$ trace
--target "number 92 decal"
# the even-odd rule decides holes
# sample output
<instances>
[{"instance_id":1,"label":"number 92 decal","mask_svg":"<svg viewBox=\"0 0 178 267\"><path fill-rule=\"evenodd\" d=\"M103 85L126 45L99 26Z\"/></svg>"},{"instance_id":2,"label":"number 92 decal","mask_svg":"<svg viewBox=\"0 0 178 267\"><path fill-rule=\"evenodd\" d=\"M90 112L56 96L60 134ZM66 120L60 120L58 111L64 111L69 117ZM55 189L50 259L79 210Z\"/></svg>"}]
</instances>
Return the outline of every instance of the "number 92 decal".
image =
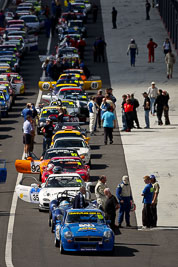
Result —
<instances>
[{"instance_id":1,"label":"number 92 decal","mask_svg":"<svg viewBox=\"0 0 178 267\"><path fill-rule=\"evenodd\" d=\"M40 173L40 167L39 163L32 162L31 165L31 172L34 173Z\"/></svg>"}]
</instances>

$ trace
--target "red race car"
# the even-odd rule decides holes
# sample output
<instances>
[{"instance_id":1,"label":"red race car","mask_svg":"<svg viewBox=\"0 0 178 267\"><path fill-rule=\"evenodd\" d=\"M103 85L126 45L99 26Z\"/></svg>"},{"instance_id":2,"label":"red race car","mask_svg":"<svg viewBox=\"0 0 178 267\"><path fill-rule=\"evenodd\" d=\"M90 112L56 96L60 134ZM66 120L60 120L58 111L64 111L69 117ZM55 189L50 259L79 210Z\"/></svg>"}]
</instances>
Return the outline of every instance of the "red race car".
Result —
<instances>
[{"instance_id":1,"label":"red race car","mask_svg":"<svg viewBox=\"0 0 178 267\"><path fill-rule=\"evenodd\" d=\"M90 170L90 166L86 165L84 165L80 157L74 157L70 156L72 157L55 157L51 158L51 159L46 167L44 165L43 169L42 178L42 183L44 183L50 174L53 174L56 166L60 167L62 173L70 173L70 172L74 173L74 172L78 173L85 182L86 182L89 180L90 174L89 175Z\"/></svg>"}]
</instances>

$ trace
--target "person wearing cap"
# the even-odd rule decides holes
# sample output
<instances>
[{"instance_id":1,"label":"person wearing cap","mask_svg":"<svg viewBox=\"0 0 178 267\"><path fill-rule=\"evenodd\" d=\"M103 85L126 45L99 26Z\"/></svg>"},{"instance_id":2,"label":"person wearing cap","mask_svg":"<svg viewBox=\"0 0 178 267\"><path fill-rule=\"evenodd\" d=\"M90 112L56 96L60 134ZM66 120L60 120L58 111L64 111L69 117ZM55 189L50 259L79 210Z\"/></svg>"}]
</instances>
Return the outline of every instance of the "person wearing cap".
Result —
<instances>
[{"instance_id":1,"label":"person wearing cap","mask_svg":"<svg viewBox=\"0 0 178 267\"><path fill-rule=\"evenodd\" d=\"M96 103L98 107L98 111L96 121L96 127L98 122L99 128L101 128L101 111L100 107L103 99L104 97L105 96L101 93L104 92L100 89L101 90L98 90L96 97Z\"/></svg>"},{"instance_id":2,"label":"person wearing cap","mask_svg":"<svg viewBox=\"0 0 178 267\"><path fill-rule=\"evenodd\" d=\"M104 193L104 189L107 187L106 182L107 180L105 175L101 175L99 178L99 179L95 187L95 194L97 201L97 202L99 209L104 210L106 199L106 197Z\"/></svg>"},{"instance_id":3,"label":"person wearing cap","mask_svg":"<svg viewBox=\"0 0 178 267\"><path fill-rule=\"evenodd\" d=\"M144 104L143 104L145 115L145 122L146 126L143 128L150 128L149 114L150 110L150 98L148 96L147 92L144 92L143 94L144 100Z\"/></svg>"},{"instance_id":4,"label":"person wearing cap","mask_svg":"<svg viewBox=\"0 0 178 267\"><path fill-rule=\"evenodd\" d=\"M44 154L46 150L50 147L52 139L54 128L52 124L52 120L51 119L47 119L46 121L46 125L41 129L43 133L44 137L43 138L43 154Z\"/></svg>"},{"instance_id":5,"label":"person wearing cap","mask_svg":"<svg viewBox=\"0 0 178 267\"><path fill-rule=\"evenodd\" d=\"M143 204L142 217L143 229L148 228L150 228L152 224L152 218L151 207L153 198L153 194L154 190L152 185L151 183L150 176L144 176L143 178L146 185L143 190L141 196L143 196Z\"/></svg>"},{"instance_id":6,"label":"person wearing cap","mask_svg":"<svg viewBox=\"0 0 178 267\"><path fill-rule=\"evenodd\" d=\"M130 214L132 198L131 189L129 181L129 177L125 175L122 178L122 182L119 184L118 185L116 191L116 195L118 199L120 205L118 221L119 225L119 228L122 228L121 224L122 224L124 217L124 213L125 215L126 226L128 227L132 226L130 224Z\"/></svg>"},{"instance_id":7,"label":"person wearing cap","mask_svg":"<svg viewBox=\"0 0 178 267\"><path fill-rule=\"evenodd\" d=\"M154 42L152 38L150 38L148 44L147 43L148 53L148 63L152 63L151 62L153 63L155 58L154 57L154 53L155 47L156 49L158 45L156 45L158 44Z\"/></svg>"},{"instance_id":8,"label":"person wearing cap","mask_svg":"<svg viewBox=\"0 0 178 267\"><path fill-rule=\"evenodd\" d=\"M156 179L155 175L150 175L151 184L152 184L154 192L153 190L153 197L151 206L152 220L152 225L150 226L155 227L157 226L157 210L158 196L160 188L160 187Z\"/></svg>"},{"instance_id":9,"label":"person wearing cap","mask_svg":"<svg viewBox=\"0 0 178 267\"><path fill-rule=\"evenodd\" d=\"M130 55L130 63L132 68L132 66L135 67L136 55L137 54L138 56L138 48L137 44L136 44L134 39L131 39L130 43L127 50L127 55L131 54Z\"/></svg>"},{"instance_id":10,"label":"person wearing cap","mask_svg":"<svg viewBox=\"0 0 178 267\"><path fill-rule=\"evenodd\" d=\"M150 87L148 88L147 92L148 96L150 99L150 105L151 113L154 117L155 114L154 105L156 99L158 95L158 89L155 85L155 82L152 82Z\"/></svg>"}]
</instances>

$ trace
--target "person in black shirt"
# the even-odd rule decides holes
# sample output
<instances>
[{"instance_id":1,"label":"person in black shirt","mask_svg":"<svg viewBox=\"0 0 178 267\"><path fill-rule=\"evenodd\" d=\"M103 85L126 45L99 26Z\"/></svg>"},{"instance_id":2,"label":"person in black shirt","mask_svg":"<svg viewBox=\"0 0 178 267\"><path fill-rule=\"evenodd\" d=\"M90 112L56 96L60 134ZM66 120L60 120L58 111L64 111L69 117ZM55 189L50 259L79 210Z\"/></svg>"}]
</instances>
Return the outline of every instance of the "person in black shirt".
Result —
<instances>
[{"instance_id":1,"label":"person in black shirt","mask_svg":"<svg viewBox=\"0 0 178 267\"><path fill-rule=\"evenodd\" d=\"M139 107L139 103L137 99L135 97L134 99L134 94L131 94L131 98L130 98L132 102L133 106L133 122L134 120L136 124L138 129L142 129L141 128L139 124L137 113L137 110L135 110Z\"/></svg>"},{"instance_id":2,"label":"person in black shirt","mask_svg":"<svg viewBox=\"0 0 178 267\"><path fill-rule=\"evenodd\" d=\"M115 231L115 225L116 211L119 207L119 204L115 196L111 194L110 190L109 188L105 188L104 191L104 193L107 198L107 199L105 203L105 209L104 207L105 212L105 216L106 220L110 220L111 221L110 226L113 231Z\"/></svg>"},{"instance_id":3,"label":"person in black shirt","mask_svg":"<svg viewBox=\"0 0 178 267\"><path fill-rule=\"evenodd\" d=\"M73 204L73 208L76 209L84 208L88 206L88 202L87 204L83 195L86 194L86 190L84 186L82 186L81 188L80 186L80 190L79 193L75 196Z\"/></svg>"},{"instance_id":4,"label":"person in black shirt","mask_svg":"<svg viewBox=\"0 0 178 267\"><path fill-rule=\"evenodd\" d=\"M165 125L170 125L169 114L169 107L168 102L170 98L168 92L167 91L163 91L164 101L164 108L163 106L165 121Z\"/></svg>"},{"instance_id":5,"label":"person in black shirt","mask_svg":"<svg viewBox=\"0 0 178 267\"><path fill-rule=\"evenodd\" d=\"M145 92L143 93L144 101L144 105L143 105L145 113L145 120L146 126L143 128L150 128L149 114L150 110L150 98L148 96L147 92Z\"/></svg>"},{"instance_id":6,"label":"person in black shirt","mask_svg":"<svg viewBox=\"0 0 178 267\"><path fill-rule=\"evenodd\" d=\"M63 108L62 107L57 110L59 111L58 118L58 123L62 123L63 122L64 112Z\"/></svg>"},{"instance_id":7,"label":"person in black shirt","mask_svg":"<svg viewBox=\"0 0 178 267\"><path fill-rule=\"evenodd\" d=\"M151 5L148 0L146 0L146 5L145 3L146 11L146 20L150 20L150 15L149 14L151 6Z\"/></svg>"},{"instance_id":8,"label":"person in black shirt","mask_svg":"<svg viewBox=\"0 0 178 267\"><path fill-rule=\"evenodd\" d=\"M46 120L46 124L42 129L42 131L44 135L43 142L43 152L44 154L46 150L50 147L52 139L53 133L54 128L52 124L52 120L48 119Z\"/></svg>"},{"instance_id":9,"label":"person in black shirt","mask_svg":"<svg viewBox=\"0 0 178 267\"><path fill-rule=\"evenodd\" d=\"M117 9L116 11L115 7L113 7L112 12L112 17L113 29L116 29L117 27L116 23L117 17Z\"/></svg>"},{"instance_id":10,"label":"person in black shirt","mask_svg":"<svg viewBox=\"0 0 178 267\"><path fill-rule=\"evenodd\" d=\"M155 106L157 111L158 125L163 125L162 118L163 109L165 102L165 98L163 94L162 95L162 91L160 88L158 91L158 95L155 101L154 106L154 108Z\"/></svg>"}]
</instances>

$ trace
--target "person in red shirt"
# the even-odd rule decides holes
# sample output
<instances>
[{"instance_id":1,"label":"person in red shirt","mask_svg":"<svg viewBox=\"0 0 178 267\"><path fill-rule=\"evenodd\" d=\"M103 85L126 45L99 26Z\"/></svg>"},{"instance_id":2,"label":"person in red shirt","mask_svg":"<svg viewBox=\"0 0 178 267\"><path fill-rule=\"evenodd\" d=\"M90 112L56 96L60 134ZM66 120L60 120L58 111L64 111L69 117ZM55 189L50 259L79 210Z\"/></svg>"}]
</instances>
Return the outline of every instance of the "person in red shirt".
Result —
<instances>
[{"instance_id":1,"label":"person in red shirt","mask_svg":"<svg viewBox=\"0 0 178 267\"><path fill-rule=\"evenodd\" d=\"M126 102L124 105L124 110L126 118L127 126L127 127L126 131L129 132L130 132L133 127L133 106L132 102L130 98L128 98L127 97Z\"/></svg>"},{"instance_id":2,"label":"person in red shirt","mask_svg":"<svg viewBox=\"0 0 178 267\"><path fill-rule=\"evenodd\" d=\"M158 44L154 42L152 38L151 37L147 45L148 51L148 61L149 63L154 62L154 53L155 47L156 49L158 45L156 45Z\"/></svg>"},{"instance_id":3,"label":"person in red shirt","mask_svg":"<svg viewBox=\"0 0 178 267\"><path fill-rule=\"evenodd\" d=\"M80 59L84 59L84 51L86 46L86 42L85 41L81 36L80 39L78 42L78 50L80 55Z\"/></svg>"}]
</instances>

